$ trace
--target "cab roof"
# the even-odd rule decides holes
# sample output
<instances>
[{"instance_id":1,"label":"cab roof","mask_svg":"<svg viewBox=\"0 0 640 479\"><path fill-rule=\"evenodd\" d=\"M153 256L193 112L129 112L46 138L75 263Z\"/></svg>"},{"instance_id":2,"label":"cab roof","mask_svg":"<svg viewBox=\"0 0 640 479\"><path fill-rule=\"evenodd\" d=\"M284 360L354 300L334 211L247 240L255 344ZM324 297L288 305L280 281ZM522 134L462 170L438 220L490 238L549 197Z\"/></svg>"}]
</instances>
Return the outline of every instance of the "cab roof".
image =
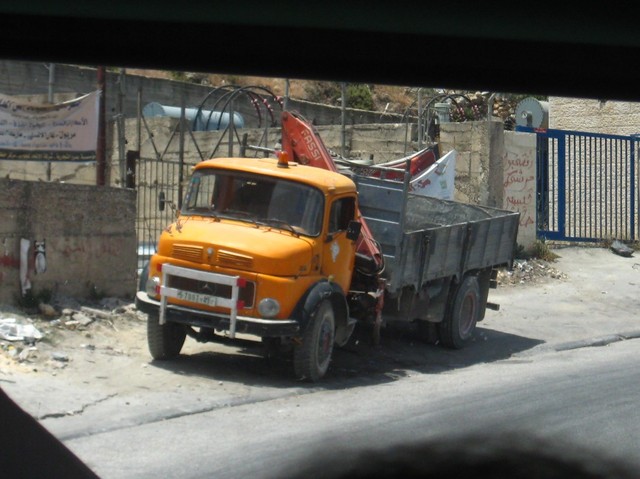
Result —
<instances>
[{"instance_id":1,"label":"cab roof","mask_svg":"<svg viewBox=\"0 0 640 479\"><path fill-rule=\"evenodd\" d=\"M274 158L214 158L197 163L194 170L201 170L211 168L239 171L285 179L314 186L326 193L337 194L355 192L356 187L353 181L345 175L325 169L303 165L289 161L287 167L278 167L278 160Z\"/></svg>"}]
</instances>

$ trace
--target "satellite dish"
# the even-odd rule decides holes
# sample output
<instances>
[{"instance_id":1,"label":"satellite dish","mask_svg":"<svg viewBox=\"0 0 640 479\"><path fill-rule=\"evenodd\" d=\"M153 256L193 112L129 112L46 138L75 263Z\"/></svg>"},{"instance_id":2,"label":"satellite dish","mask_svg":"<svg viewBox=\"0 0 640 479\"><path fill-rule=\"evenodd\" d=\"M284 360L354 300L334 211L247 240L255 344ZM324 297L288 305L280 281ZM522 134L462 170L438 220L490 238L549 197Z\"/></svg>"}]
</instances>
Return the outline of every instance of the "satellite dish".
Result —
<instances>
[{"instance_id":1,"label":"satellite dish","mask_svg":"<svg viewBox=\"0 0 640 479\"><path fill-rule=\"evenodd\" d=\"M519 102L516 108L515 115L517 125L520 126L545 129L548 128L548 102L540 101L532 97L527 97Z\"/></svg>"}]
</instances>

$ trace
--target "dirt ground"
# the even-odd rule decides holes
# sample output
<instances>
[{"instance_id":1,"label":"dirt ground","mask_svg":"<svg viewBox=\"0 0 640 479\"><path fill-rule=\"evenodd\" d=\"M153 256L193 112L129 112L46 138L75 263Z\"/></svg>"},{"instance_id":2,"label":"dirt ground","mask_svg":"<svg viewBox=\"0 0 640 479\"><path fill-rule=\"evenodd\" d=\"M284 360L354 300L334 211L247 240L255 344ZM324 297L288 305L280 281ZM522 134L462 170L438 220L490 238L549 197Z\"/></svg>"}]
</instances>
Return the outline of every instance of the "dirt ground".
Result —
<instances>
[{"instance_id":1,"label":"dirt ground","mask_svg":"<svg viewBox=\"0 0 640 479\"><path fill-rule=\"evenodd\" d=\"M76 380L86 376L94 381L97 371L111 371L117 376L117 369L130 366L145 367L151 361L146 342L146 316L135 309L133 303L114 298L106 298L101 301L80 303L70 298L61 298L49 305L42 306L39 311L25 311L9 305L0 305L0 323L13 320L21 325L33 325L43 337L37 340L30 339L13 341L0 338L0 380L10 380L11 376L20 375L40 376L45 375L73 375ZM513 271L502 271L499 276L499 288L521 288L546 282L567 280L567 275L556 268L554 263L536 259L515 261ZM217 344L199 344L188 338L184 350L188 354L221 346Z\"/></svg>"},{"instance_id":2,"label":"dirt ground","mask_svg":"<svg viewBox=\"0 0 640 479\"><path fill-rule=\"evenodd\" d=\"M567 342L640 329L635 320L636 280L640 285L640 266L636 257L624 258L603 247L572 246L554 249L559 258L551 261L538 259L516 260L512 271L501 271L498 277L498 289L490 291L489 300L503 306L499 311L488 311L485 320L480 323L472 345L459 351L448 351L436 345L425 348L418 336L405 329L384 328L380 347L374 347L366 331L359 331L347 347L336 350L330 373L333 379L406 374L406 370L423 370L427 364L472 364L479 361L497 360L542 344ZM145 315L137 311L132 302L108 297L101 301L80 303L72 298L55 298L51 305L45 305L38 311L24 311L10 305L0 305L0 334L9 321L35 327L42 337L36 340L31 339L11 341L0 337L0 384L47 377L70 378L81 383L104 382L118 388L126 387L125 375L132 377L130 387L155 387L154 381L174 381L171 374L155 374L171 368L152 362L147 348ZM267 376L273 381L279 381L286 363L277 365L279 369L263 359L261 343L247 340L240 345L224 343L199 343L188 337L182 352L191 360L179 362L175 367L182 368L192 361L199 367L214 361L215 376L228 381L253 382ZM573 312L566 320L555 316L566 311ZM489 349L478 346L488 340L493 346Z\"/></svg>"},{"instance_id":3,"label":"dirt ground","mask_svg":"<svg viewBox=\"0 0 640 479\"><path fill-rule=\"evenodd\" d=\"M48 374L55 375L68 370L77 370L97 361L103 356L110 357L122 356L141 357L146 353L145 316L136 311L132 303L113 298L109 298L101 302L81 304L67 299L57 304L47 305L56 312L50 310L45 314L25 311L18 308L6 305L0 305L0 321L15 319L17 323L33 325L41 335L41 339L34 341L28 338L22 341L10 341L0 338L0 377L15 372L30 374Z\"/></svg>"}]
</instances>

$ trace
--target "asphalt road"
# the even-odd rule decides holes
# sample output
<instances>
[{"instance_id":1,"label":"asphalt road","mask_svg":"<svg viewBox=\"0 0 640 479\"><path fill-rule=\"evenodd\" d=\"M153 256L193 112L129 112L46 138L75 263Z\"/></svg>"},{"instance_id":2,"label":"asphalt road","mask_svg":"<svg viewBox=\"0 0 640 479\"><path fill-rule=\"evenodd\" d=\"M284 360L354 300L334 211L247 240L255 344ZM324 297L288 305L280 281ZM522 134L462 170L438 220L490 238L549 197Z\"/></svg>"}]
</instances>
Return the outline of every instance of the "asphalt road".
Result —
<instances>
[{"instance_id":1,"label":"asphalt road","mask_svg":"<svg viewBox=\"0 0 640 479\"><path fill-rule=\"evenodd\" d=\"M164 477L293 477L304 472L305 465L328 474L357 463L358 454L374 449L369 465L418 443L422 449L409 457L437 458L453 453L457 458L481 449L490 454L506 446L512 451L517 447L597 466L608 459L640 469L640 410L638 400L640 390L639 315L640 260L620 257L605 249L571 248L557 251L561 257L554 266L566 274L566 279L546 280L539 284L506 286L491 292L491 300L501 305L500 311L489 311L470 346L458 352L418 342L406 331L388 331L378 349L364 342L337 352L327 379L316 386L292 382L277 365L267 363L248 348L219 345L190 346L179 360L165 364L151 363L148 357L115 356L107 369L100 362L92 363L92 376L14 377L0 385L103 478Z\"/></svg>"},{"instance_id":2,"label":"asphalt road","mask_svg":"<svg viewBox=\"0 0 640 479\"><path fill-rule=\"evenodd\" d=\"M610 460L617 463L629 461L640 471L640 411L637 398L640 394L640 354L637 341L626 341L595 349L584 348L567 351L541 353L527 360L513 359L435 374L418 374L393 383L319 390L312 393L287 395L275 399L221 407L121 429L68 439L64 442L102 477L202 477L233 478L241 477L270 478L302 475L301 467L308 467L329 478L354 464L358 453L373 449L377 458L395 449L417 444L448 444L462 453L474 442L494 441L498 447L514 448L519 442L540 454L591 462L599 466Z\"/></svg>"}]
</instances>

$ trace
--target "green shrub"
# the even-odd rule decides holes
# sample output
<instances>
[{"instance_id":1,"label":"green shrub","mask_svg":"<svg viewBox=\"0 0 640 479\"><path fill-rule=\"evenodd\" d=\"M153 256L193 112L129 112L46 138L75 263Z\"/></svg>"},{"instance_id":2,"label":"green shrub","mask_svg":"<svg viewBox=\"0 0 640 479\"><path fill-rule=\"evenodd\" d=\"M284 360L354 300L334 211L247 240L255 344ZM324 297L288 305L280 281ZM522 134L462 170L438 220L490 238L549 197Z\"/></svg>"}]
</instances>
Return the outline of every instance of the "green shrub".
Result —
<instances>
[{"instance_id":1,"label":"green shrub","mask_svg":"<svg viewBox=\"0 0 640 479\"><path fill-rule=\"evenodd\" d=\"M537 240L534 244L531 255L534 259L535 258L550 262L554 262L559 256L550 249L548 244L543 240Z\"/></svg>"},{"instance_id":2,"label":"green shrub","mask_svg":"<svg viewBox=\"0 0 640 479\"><path fill-rule=\"evenodd\" d=\"M373 96L371 90L367 84L350 84L346 86L347 106L351 108L372 111L374 108Z\"/></svg>"}]
</instances>

